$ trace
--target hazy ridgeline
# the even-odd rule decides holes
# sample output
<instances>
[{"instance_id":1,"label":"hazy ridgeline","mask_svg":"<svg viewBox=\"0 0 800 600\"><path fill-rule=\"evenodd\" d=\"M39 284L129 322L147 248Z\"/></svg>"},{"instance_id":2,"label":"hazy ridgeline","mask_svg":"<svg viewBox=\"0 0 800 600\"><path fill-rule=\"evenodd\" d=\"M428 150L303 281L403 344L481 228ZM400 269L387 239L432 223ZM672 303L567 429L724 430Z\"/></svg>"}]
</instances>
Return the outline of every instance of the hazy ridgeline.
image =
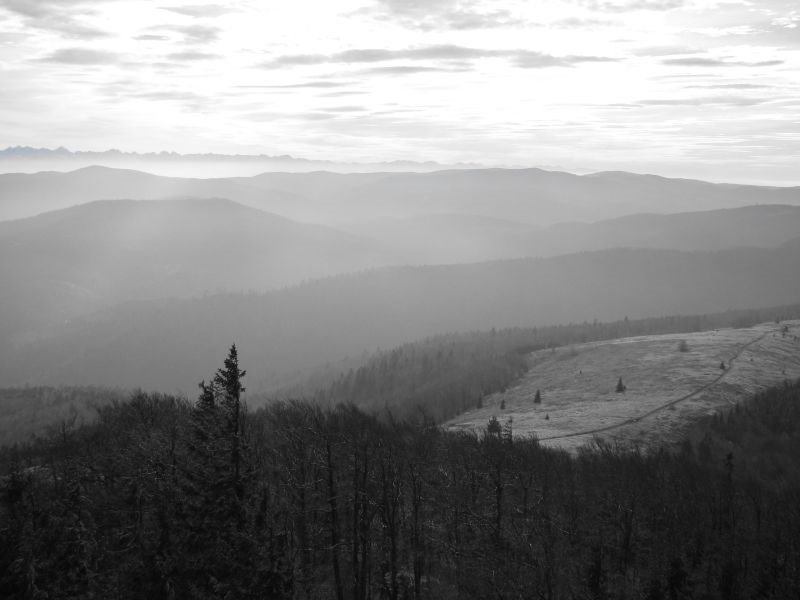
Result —
<instances>
[{"instance_id":1,"label":"hazy ridgeline","mask_svg":"<svg viewBox=\"0 0 800 600\"><path fill-rule=\"evenodd\" d=\"M608 172L583 175L537 169L474 169L394 173L338 173L323 171L304 173L268 172L250 177L200 179L159 176L139 171L98 167L89 167L70 172L14 173L0 175L0 219L21 218L92 201L113 199L224 198L295 220L331 225L353 225L387 219L382 226L391 227L391 220L445 214L479 216L537 226L576 221L595 221L642 213L664 214L770 204L800 205L800 188L720 184L619 172Z\"/></svg>"}]
</instances>

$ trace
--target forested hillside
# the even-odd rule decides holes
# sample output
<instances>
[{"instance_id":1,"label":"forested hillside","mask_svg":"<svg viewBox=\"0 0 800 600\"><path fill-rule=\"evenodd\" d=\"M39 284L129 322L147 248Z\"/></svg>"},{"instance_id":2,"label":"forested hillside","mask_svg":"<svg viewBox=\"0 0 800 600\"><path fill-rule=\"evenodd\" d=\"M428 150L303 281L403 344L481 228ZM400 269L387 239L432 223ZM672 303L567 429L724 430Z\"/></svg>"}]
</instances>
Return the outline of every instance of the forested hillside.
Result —
<instances>
[{"instance_id":1,"label":"forested hillside","mask_svg":"<svg viewBox=\"0 0 800 600\"><path fill-rule=\"evenodd\" d=\"M728 327L747 327L767 321L800 317L800 305L790 306L702 315L587 323L537 328L517 328L442 335L379 352L340 371L332 365L313 374L302 383L289 387L271 396L302 396L324 405L352 403L363 410L380 414L387 411L405 419L428 418L440 423L481 404L484 396L503 390L529 369L526 357L528 353L547 348L562 352L570 345L635 336L693 332ZM258 394L250 398L256 405L266 401L266 395Z\"/></svg>"},{"instance_id":2,"label":"forested hillside","mask_svg":"<svg viewBox=\"0 0 800 600\"><path fill-rule=\"evenodd\" d=\"M137 394L130 402L103 408L99 422L1 455L0 593L3 597L228 598L579 598L792 598L800 594L800 483L792 473L776 487L749 476L737 444L722 462L711 452L622 452L603 445L574 457L539 447L535 440L515 440L511 426L477 436L445 433L430 425L379 421L343 404L329 410L298 402L279 403L252 414L238 402L244 376L233 352L195 404L168 396ZM774 393L797 405L800 388L796 383Z\"/></svg>"},{"instance_id":3,"label":"forested hillside","mask_svg":"<svg viewBox=\"0 0 800 600\"><path fill-rule=\"evenodd\" d=\"M62 386L56 387L34 387L0 388L0 445L9 445L26 441L35 435L43 435L49 427L64 428L71 428L95 421L99 408L117 401L121 401L129 397L129 393L107 388Z\"/></svg>"},{"instance_id":4,"label":"forested hillside","mask_svg":"<svg viewBox=\"0 0 800 600\"><path fill-rule=\"evenodd\" d=\"M741 328L768 321L800 317L800 305L787 306L700 315L585 323L537 328L517 328L444 334L406 344L387 350L334 362L309 372L299 373L295 383L267 392L252 387L245 398L251 407L262 406L277 399L304 397L322 406L351 403L367 413L416 421L430 419L440 423L479 405L485 396L505 389L528 370L526 354L545 347L560 352L572 344L634 336L701 331L725 327ZM75 419L76 423L93 421L97 415L96 408L126 397L123 391L93 387L28 387L0 388L0 445L26 441L33 434L42 434L48 426ZM255 371L250 379L259 379Z\"/></svg>"},{"instance_id":5,"label":"forested hillside","mask_svg":"<svg viewBox=\"0 0 800 600\"><path fill-rule=\"evenodd\" d=\"M695 438L695 446L702 457L718 461L727 459L731 453L737 459L736 468L748 477L755 479L764 485L773 488L790 488L800 483L800 464L798 460L800 453L800 382L791 382L787 380L784 385L773 388L757 395L748 402L736 404L729 412L708 419L699 425Z\"/></svg>"}]
</instances>

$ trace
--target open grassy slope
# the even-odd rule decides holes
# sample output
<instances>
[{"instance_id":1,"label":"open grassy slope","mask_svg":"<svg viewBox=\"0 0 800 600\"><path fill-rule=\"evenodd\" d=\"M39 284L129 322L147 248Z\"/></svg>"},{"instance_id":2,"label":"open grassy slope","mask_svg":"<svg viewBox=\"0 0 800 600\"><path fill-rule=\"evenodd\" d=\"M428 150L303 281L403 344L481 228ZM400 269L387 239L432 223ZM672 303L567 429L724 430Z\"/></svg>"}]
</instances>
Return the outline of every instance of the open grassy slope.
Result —
<instances>
[{"instance_id":1,"label":"open grassy slope","mask_svg":"<svg viewBox=\"0 0 800 600\"><path fill-rule=\"evenodd\" d=\"M771 323L745 329L725 329L698 333L635 337L535 352L529 356L531 369L516 385L504 392L491 395L484 400L483 407L461 415L446 424L451 429L481 429L495 415L503 425L511 418L515 437L535 434L545 445L574 449L598 436L606 440L645 445L669 444L678 441L689 426L701 416L725 410L740 400L781 381L800 377L800 320L777 324ZM628 389L618 394L615 389L620 376ZM541 391L542 404L533 403L537 389ZM688 351L679 351L680 340L686 340ZM727 370L720 368L723 361Z\"/></svg>"}]
</instances>

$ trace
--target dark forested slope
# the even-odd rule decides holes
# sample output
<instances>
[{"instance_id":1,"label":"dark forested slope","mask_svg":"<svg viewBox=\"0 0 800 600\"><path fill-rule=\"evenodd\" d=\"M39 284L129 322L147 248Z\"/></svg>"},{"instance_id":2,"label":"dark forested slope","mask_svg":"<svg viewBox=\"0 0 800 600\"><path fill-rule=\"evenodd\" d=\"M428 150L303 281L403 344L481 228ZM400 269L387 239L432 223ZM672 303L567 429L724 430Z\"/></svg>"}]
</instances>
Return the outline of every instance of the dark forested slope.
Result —
<instances>
[{"instance_id":1,"label":"dark forested slope","mask_svg":"<svg viewBox=\"0 0 800 600\"><path fill-rule=\"evenodd\" d=\"M137 394L130 402L103 408L99 421L27 447L0 452L0 596L14 599L96 597L165 599L230 598L387 598L394 599L539 598L795 598L800 590L800 482L793 475L776 487L748 475L740 466L739 445L721 462L709 452L620 452L603 445L574 457L539 447L535 440L514 440L513 426L494 428L479 436L445 433L429 425L379 421L345 405L328 410L301 403L277 404L252 414L238 402L243 373L230 357L196 404L170 397ZM779 393L796 406L800 385Z\"/></svg>"}]
</instances>

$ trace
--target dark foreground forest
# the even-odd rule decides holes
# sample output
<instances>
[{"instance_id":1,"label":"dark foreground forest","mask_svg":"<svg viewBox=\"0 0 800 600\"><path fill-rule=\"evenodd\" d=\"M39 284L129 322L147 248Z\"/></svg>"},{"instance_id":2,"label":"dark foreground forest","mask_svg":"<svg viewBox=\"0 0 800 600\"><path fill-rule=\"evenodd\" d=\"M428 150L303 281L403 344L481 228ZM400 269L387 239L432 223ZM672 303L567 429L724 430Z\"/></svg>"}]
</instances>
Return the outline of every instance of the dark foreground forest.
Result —
<instances>
[{"instance_id":1,"label":"dark foreground forest","mask_svg":"<svg viewBox=\"0 0 800 600\"><path fill-rule=\"evenodd\" d=\"M534 440L516 439L510 427L490 428L481 436L446 433L431 423L410 423L368 415L347 404L328 409L302 402L280 402L251 413L240 402L243 379L234 350L195 403L174 397L141 393L102 408L96 422L76 428L57 427L48 438L4 450L0 456L0 598L331 598L335 599L562 598L731 599L800 597L800 476L795 465L800 447L800 382L773 389L726 416L704 423L679 451L631 451L600 445L575 457L542 447Z\"/></svg>"}]
</instances>

